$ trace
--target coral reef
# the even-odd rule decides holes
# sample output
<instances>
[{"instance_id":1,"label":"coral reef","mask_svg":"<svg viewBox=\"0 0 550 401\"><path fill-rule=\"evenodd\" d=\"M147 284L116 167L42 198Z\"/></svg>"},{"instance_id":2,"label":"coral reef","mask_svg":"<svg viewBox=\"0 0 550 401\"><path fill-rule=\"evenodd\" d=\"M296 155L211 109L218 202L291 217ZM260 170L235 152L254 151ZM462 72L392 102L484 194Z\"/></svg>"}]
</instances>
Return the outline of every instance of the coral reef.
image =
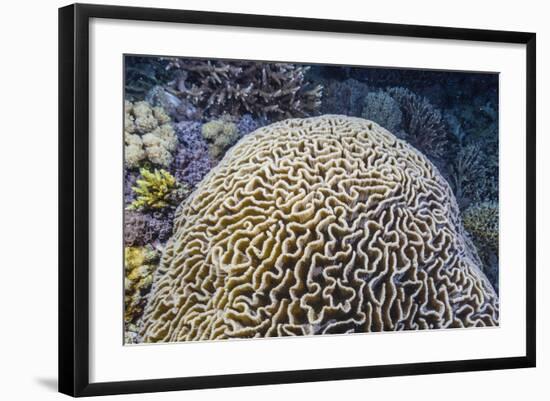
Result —
<instances>
[{"instance_id":1,"label":"coral reef","mask_svg":"<svg viewBox=\"0 0 550 401\"><path fill-rule=\"evenodd\" d=\"M227 119L213 120L204 124L202 127L201 132L203 137L208 143L210 156L215 159L222 157L226 150L230 147L239 139L239 133L237 125Z\"/></svg>"},{"instance_id":2,"label":"coral reef","mask_svg":"<svg viewBox=\"0 0 550 401\"><path fill-rule=\"evenodd\" d=\"M496 326L499 320L499 303L497 295L481 270L481 262L462 225L458 208L450 187L430 161L418 151L375 123L363 119L340 116L323 116L309 119L292 119L261 128L239 141L176 211L173 235L166 245L162 260L155 273L153 286L143 317L140 331L143 342L154 342L443 328Z\"/></svg>"},{"instance_id":3,"label":"coral reef","mask_svg":"<svg viewBox=\"0 0 550 401\"><path fill-rule=\"evenodd\" d=\"M150 290L153 278L153 273L159 263L160 253L151 246L148 245L144 247L125 247L124 252L125 280L124 286L125 288L125 302L124 319L126 324L134 322L141 316L146 299L144 295Z\"/></svg>"},{"instance_id":4,"label":"coral reef","mask_svg":"<svg viewBox=\"0 0 550 401\"><path fill-rule=\"evenodd\" d=\"M466 229L472 236L480 257L483 263L485 273L497 291L498 289L498 265L499 243L499 208L496 202L488 201L473 204L463 212L463 222Z\"/></svg>"},{"instance_id":5,"label":"coral reef","mask_svg":"<svg viewBox=\"0 0 550 401\"><path fill-rule=\"evenodd\" d=\"M143 213L132 210L125 210L124 217L124 240L125 246L143 246L157 241L164 242L168 240L172 233L173 217L175 213L169 208L152 211L149 213Z\"/></svg>"},{"instance_id":6,"label":"coral reef","mask_svg":"<svg viewBox=\"0 0 550 401\"><path fill-rule=\"evenodd\" d=\"M176 204L189 193L189 188L184 184L178 183L175 177L171 175L168 171L162 169L153 171L144 168L140 169L141 179L136 180L136 186L133 187L133 191L137 195L135 200L131 203L128 209L146 209L157 209L166 207L172 204Z\"/></svg>"},{"instance_id":7,"label":"coral reef","mask_svg":"<svg viewBox=\"0 0 550 401\"><path fill-rule=\"evenodd\" d=\"M170 123L170 118L163 108L157 107L152 107L148 102L142 101L134 103L127 101L125 103L124 137L125 143L125 163L128 168L133 168L138 167L145 159L156 165L166 167L171 164L173 160L172 153L176 149L177 139L173 129Z\"/></svg>"},{"instance_id":8,"label":"coral reef","mask_svg":"<svg viewBox=\"0 0 550 401\"><path fill-rule=\"evenodd\" d=\"M390 95L383 91L379 91L368 93L364 99L361 117L375 122L393 133L397 133L401 128L402 114L398 104Z\"/></svg>"},{"instance_id":9,"label":"coral reef","mask_svg":"<svg viewBox=\"0 0 550 401\"><path fill-rule=\"evenodd\" d=\"M248 113L259 116L277 118L305 116L317 113L321 103L322 87L309 85L303 77L310 67L284 63L264 63L241 61L204 60L176 58L170 61L168 68L176 76L172 83L172 90L180 98L189 102L202 111L204 116L217 117L225 113L236 116Z\"/></svg>"},{"instance_id":10,"label":"coral reef","mask_svg":"<svg viewBox=\"0 0 550 401\"><path fill-rule=\"evenodd\" d=\"M402 87L395 87L387 89L387 93L398 103L402 113L402 122L406 140L427 155L436 158L441 158L446 151L447 137L444 120L439 110L435 109L428 100L424 97L419 96L407 89Z\"/></svg>"}]
</instances>

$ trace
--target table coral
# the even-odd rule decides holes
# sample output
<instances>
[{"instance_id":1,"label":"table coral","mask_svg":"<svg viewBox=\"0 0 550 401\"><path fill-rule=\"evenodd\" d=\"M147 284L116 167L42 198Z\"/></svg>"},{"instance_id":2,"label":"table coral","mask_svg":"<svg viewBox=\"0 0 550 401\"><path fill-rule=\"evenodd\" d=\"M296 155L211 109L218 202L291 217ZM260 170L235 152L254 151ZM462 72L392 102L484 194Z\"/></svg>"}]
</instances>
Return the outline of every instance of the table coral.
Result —
<instances>
[{"instance_id":1,"label":"table coral","mask_svg":"<svg viewBox=\"0 0 550 401\"><path fill-rule=\"evenodd\" d=\"M174 234L168 242L155 278L140 330L143 342L161 342L298 335L496 326L499 321L499 299L480 267L481 263L463 228L456 202L449 186L431 162L418 151L375 123L357 118L327 115L315 118L287 120L262 128L242 138L178 208L174 223Z\"/></svg>"},{"instance_id":2,"label":"table coral","mask_svg":"<svg viewBox=\"0 0 550 401\"><path fill-rule=\"evenodd\" d=\"M125 106L124 132L125 148L125 163L128 168L134 168L139 166L143 161L147 160L155 165L167 167L172 163L173 158L172 153L176 150L177 138L170 123L170 118L163 108L159 107L152 107L147 101L142 101L134 103L126 101Z\"/></svg>"}]
</instances>

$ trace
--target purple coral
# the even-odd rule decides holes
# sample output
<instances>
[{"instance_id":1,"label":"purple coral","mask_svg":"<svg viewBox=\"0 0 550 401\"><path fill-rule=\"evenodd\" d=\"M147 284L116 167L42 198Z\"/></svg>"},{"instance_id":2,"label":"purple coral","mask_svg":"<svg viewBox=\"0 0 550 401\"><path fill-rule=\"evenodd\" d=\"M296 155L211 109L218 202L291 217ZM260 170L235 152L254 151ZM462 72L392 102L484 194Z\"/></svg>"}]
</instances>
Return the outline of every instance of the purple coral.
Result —
<instances>
[{"instance_id":1,"label":"purple coral","mask_svg":"<svg viewBox=\"0 0 550 401\"><path fill-rule=\"evenodd\" d=\"M124 203L126 206L132 203L135 199L135 193L132 188L136 185L136 181L139 176L139 172L131 170L125 170L124 183Z\"/></svg>"},{"instance_id":2,"label":"purple coral","mask_svg":"<svg viewBox=\"0 0 550 401\"><path fill-rule=\"evenodd\" d=\"M157 240L164 243L172 234L172 229L174 212L170 209L166 209L162 211L157 211L152 214L126 210L124 214L124 240L125 246L143 246L147 244L152 243Z\"/></svg>"},{"instance_id":3,"label":"purple coral","mask_svg":"<svg viewBox=\"0 0 550 401\"><path fill-rule=\"evenodd\" d=\"M193 187L196 186L214 165L214 161L210 157L208 151L208 144L201 135L201 123L190 121L186 121L175 124L174 126L179 142L173 164L172 169L178 182L186 183Z\"/></svg>"},{"instance_id":4,"label":"purple coral","mask_svg":"<svg viewBox=\"0 0 550 401\"><path fill-rule=\"evenodd\" d=\"M263 122L256 119L250 114L244 114L237 123L237 129L240 138L254 131L260 127L264 125L268 125L268 122L266 121Z\"/></svg>"}]
</instances>

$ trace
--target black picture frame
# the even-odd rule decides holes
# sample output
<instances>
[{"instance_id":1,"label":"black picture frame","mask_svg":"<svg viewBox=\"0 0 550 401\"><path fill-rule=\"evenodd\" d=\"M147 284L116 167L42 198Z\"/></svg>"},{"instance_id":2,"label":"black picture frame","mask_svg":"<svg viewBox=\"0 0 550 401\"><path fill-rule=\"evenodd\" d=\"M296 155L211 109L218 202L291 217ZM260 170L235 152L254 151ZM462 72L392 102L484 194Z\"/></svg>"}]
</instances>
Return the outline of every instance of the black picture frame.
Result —
<instances>
[{"instance_id":1,"label":"black picture frame","mask_svg":"<svg viewBox=\"0 0 550 401\"><path fill-rule=\"evenodd\" d=\"M532 33L380 23L194 11L98 5L76 4L59 8L59 391L72 396L87 396L257 385L351 379L534 367L536 362L535 245L536 241L535 169L536 74L536 34ZM517 357L355 367L172 378L113 382L89 383L89 264L89 134L88 129L89 63L89 23L91 18L150 21L330 32L523 44L526 48L526 149L527 153L526 180L526 309L526 352L524 356Z\"/></svg>"}]
</instances>

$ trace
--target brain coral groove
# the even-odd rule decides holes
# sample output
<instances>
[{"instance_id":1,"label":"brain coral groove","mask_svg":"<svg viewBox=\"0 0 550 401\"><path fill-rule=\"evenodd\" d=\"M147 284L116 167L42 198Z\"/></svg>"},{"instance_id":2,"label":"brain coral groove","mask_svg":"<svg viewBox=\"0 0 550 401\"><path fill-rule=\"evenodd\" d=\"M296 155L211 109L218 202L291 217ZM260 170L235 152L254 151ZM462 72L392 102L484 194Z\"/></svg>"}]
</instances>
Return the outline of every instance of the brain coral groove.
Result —
<instances>
[{"instance_id":1,"label":"brain coral groove","mask_svg":"<svg viewBox=\"0 0 550 401\"><path fill-rule=\"evenodd\" d=\"M498 325L499 313L498 297L481 270L478 256L464 233L456 202L449 186L436 169L420 152L371 121L343 116L327 115L313 118L285 120L257 130L237 143L178 208L173 236L168 243L155 279L141 329L144 342L157 342L339 333L493 326Z\"/></svg>"}]
</instances>

